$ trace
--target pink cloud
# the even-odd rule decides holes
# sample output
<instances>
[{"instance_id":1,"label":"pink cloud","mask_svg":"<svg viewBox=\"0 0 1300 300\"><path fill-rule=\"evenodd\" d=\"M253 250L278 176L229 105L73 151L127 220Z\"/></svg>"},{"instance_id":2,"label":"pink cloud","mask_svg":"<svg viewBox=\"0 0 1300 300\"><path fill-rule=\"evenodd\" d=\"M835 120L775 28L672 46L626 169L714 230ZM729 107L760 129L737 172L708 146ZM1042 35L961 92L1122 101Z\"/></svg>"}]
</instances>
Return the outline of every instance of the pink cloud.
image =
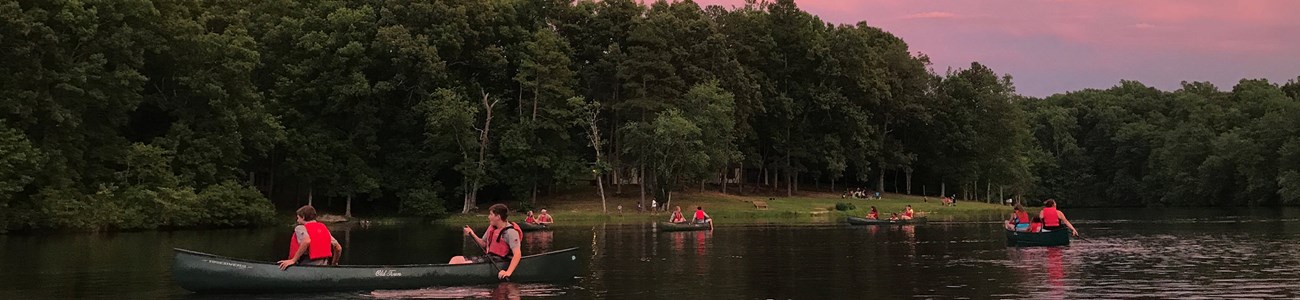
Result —
<instances>
[{"instance_id":1,"label":"pink cloud","mask_svg":"<svg viewBox=\"0 0 1300 300\"><path fill-rule=\"evenodd\" d=\"M916 51L928 54L939 71L952 67L964 67L974 60L1014 76L1021 92L1037 96L1089 87L1107 88L1122 79L1138 80L1165 89L1175 89L1181 80L1211 80L1222 88L1230 87L1243 77L1284 81L1300 75L1300 28L1300 18L1293 17L1300 9L1300 1L1280 0L1220 1L1216 0L1143 0L1137 1L1091 0L1032 1L1012 0L804 0L796 2L801 8L829 22L842 23L866 22L900 36ZM742 5L744 0L699 0L700 4Z\"/></svg>"}]
</instances>

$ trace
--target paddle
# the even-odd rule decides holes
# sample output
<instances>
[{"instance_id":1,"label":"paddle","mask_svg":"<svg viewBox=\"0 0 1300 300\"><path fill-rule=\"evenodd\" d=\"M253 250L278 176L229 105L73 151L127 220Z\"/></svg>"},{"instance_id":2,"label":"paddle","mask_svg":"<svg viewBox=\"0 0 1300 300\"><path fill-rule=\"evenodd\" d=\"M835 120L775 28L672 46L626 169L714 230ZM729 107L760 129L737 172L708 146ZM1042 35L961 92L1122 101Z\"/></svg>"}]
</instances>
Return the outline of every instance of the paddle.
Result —
<instances>
[{"instance_id":1,"label":"paddle","mask_svg":"<svg viewBox=\"0 0 1300 300\"><path fill-rule=\"evenodd\" d=\"M496 262L491 259L491 256L483 245L480 244L476 241L470 241L474 244L477 245L479 249L483 251L485 259L489 265L491 265L494 270L498 272L496 274L502 271L499 266L497 266ZM506 277L501 280L509 282L509 277ZM467 224L464 228L470 228Z\"/></svg>"}]
</instances>

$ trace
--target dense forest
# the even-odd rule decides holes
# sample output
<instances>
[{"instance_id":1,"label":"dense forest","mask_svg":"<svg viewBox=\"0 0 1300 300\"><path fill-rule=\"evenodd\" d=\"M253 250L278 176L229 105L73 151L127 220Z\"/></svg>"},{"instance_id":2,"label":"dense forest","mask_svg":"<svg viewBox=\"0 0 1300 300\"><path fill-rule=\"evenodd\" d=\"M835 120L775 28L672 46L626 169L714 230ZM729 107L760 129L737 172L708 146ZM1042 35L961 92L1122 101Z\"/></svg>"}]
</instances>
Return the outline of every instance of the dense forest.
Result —
<instances>
[{"instance_id":1,"label":"dense forest","mask_svg":"<svg viewBox=\"0 0 1300 300\"><path fill-rule=\"evenodd\" d=\"M525 0L0 0L0 230L53 228L98 229L240 226L268 223L276 212L311 202L328 210L436 217L499 201L533 202L560 189L598 184L605 194L671 201L673 192L703 190L745 194L788 195L804 190L842 191L847 187L988 201L1019 195L1028 199L1055 198L1070 206L1233 205L1300 205L1300 83L1243 80L1228 92L1204 82L1189 82L1171 93L1126 80L1111 89L1076 91L1039 99L1017 95L1011 77L977 63L940 72L898 37L869 23L832 24L801 10L790 0L722 7L680 2Z\"/></svg>"}]
</instances>

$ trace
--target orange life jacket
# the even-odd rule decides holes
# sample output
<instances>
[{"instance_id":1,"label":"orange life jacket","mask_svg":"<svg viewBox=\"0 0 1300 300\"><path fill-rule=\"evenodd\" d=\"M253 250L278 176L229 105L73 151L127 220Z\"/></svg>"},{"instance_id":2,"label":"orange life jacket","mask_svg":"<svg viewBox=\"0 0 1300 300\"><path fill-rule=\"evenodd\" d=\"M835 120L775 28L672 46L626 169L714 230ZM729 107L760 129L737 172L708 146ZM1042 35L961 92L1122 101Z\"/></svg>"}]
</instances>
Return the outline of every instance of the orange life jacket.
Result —
<instances>
[{"instance_id":1,"label":"orange life jacket","mask_svg":"<svg viewBox=\"0 0 1300 300\"><path fill-rule=\"evenodd\" d=\"M1043 219L1043 226L1048 227L1057 227L1061 225L1059 220L1057 208L1053 207L1044 207L1041 212L1041 216Z\"/></svg>"},{"instance_id":2,"label":"orange life jacket","mask_svg":"<svg viewBox=\"0 0 1300 300\"><path fill-rule=\"evenodd\" d=\"M512 258L513 254L509 247L509 244L503 240L503 233L507 230L516 230L519 237L521 246L523 241L523 233L518 227L516 223L510 222L504 227L498 228L494 226L489 226L484 240L487 241L487 245L486 250L488 254L494 255L505 258Z\"/></svg>"},{"instance_id":3,"label":"orange life jacket","mask_svg":"<svg viewBox=\"0 0 1300 300\"><path fill-rule=\"evenodd\" d=\"M333 257L331 246L332 237L327 228L324 224L315 221L311 221L303 224L311 241L309 245L308 254L309 259L314 260ZM295 233L292 238L289 250L291 256L297 253L300 247L300 244Z\"/></svg>"}]
</instances>

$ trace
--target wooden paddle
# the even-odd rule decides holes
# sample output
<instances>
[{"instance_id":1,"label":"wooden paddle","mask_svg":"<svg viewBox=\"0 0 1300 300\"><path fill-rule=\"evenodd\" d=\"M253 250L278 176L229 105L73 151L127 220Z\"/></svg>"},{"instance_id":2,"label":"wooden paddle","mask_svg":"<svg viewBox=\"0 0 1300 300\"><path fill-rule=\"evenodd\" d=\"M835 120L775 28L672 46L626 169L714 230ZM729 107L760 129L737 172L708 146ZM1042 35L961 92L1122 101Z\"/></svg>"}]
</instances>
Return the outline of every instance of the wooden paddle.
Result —
<instances>
[{"instance_id":1,"label":"wooden paddle","mask_svg":"<svg viewBox=\"0 0 1300 300\"><path fill-rule=\"evenodd\" d=\"M481 245L476 241L471 240L471 243L477 245L479 249L483 251L485 260L488 262L486 263L492 266L492 268L498 273L492 273L495 275L502 271L499 266L497 266L495 261L492 260L491 256L483 245ZM509 282L509 277L506 277L501 280ZM464 228L470 228L467 224Z\"/></svg>"}]
</instances>

